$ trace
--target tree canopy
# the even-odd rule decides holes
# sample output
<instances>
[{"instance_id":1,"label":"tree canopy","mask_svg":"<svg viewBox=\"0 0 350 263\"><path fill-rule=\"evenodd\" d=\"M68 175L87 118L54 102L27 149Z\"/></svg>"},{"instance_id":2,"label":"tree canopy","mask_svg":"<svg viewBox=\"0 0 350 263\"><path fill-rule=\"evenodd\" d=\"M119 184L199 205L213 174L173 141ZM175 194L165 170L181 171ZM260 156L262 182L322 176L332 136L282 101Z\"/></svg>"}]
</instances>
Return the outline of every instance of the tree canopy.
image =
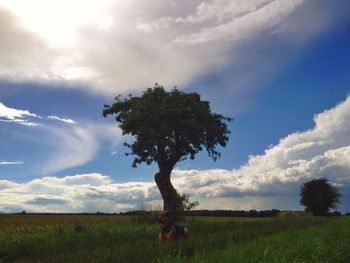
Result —
<instances>
[{"instance_id":1,"label":"tree canopy","mask_svg":"<svg viewBox=\"0 0 350 263\"><path fill-rule=\"evenodd\" d=\"M301 198L300 201L301 205L306 206L306 211L311 213L317 216L326 215L330 208L336 208L338 202L339 204L340 195L337 188L335 186L331 185L327 178L321 178L319 179L314 179L310 181L303 183L300 189L300 194Z\"/></svg>"},{"instance_id":2,"label":"tree canopy","mask_svg":"<svg viewBox=\"0 0 350 263\"><path fill-rule=\"evenodd\" d=\"M185 93L175 88L167 93L162 86L156 84L154 88L149 88L139 97L129 97L121 100L121 96L117 96L113 105L105 105L103 112L103 117L112 114L116 114L116 119L124 135L129 134L135 136L135 140L132 144L124 144L131 149L131 154L136 156L132 162L135 167L143 162L150 164L154 162L160 163L165 162L174 165L179 161L183 160L187 157L194 159L196 154L204 148L207 150L209 156L215 160L221 155L216 149L216 145L227 146L229 132L225 121L231 120L219 114L211 112L208 101L201 101L199 93Z\"/></svg>"}]
</instances>

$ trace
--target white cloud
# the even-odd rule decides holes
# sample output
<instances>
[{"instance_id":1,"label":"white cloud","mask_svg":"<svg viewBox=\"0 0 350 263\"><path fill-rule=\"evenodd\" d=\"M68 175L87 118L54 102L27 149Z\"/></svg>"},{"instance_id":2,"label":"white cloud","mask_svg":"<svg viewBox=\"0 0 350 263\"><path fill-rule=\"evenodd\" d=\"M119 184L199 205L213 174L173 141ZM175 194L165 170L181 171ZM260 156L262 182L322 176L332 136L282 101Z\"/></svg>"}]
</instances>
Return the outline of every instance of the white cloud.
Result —
<instances>
[{"instance_id":1,"label":"white cloud","mask_svg":"<svg viewBox=\"0 0 350 263\"><path fill-rule=\"evenodd\" d=\"M39 117L39 118L41 117L37 115L29 112L28 110L20 110L12 108L7 107L2 103L0 101L0 117L2 117L6 118L10 120L13 120L18 118L22 118L28 116L35 117Z\"/></svg>"},{"instance_id":2,"label":"white cloud","mask_svg":"<svg viewBox=\"0 0 350 263\"><path fill-rule=\"evenodd\" d=\"M290 184L297 184L310 178L326 176L333 182L339 185L350 185L350 179L350 128L350 96L345 101L341 103L334 108L325 111L319 114L314 117L315 124L314 128L304 132L298 132L291 134L280 140L278 144L267 149L263 155L250 156L248 163L240 168L231 171L223 170L193 171L175 171L176 179L181 186L181 188L186 187L193 189L205 196L248 195L252 194L289 193L294 193L298 190L288 188Z\"/></svg>"},{"instance_id":3,"label":"white cloud","mask_svg":"<svg viewBox=\"0 0 350 263\"><path fill-rule=\"evenodd\" d=\"M3 122L15 123L24 125L29 126L39 126L44 125L42 121L43 117L27 110L22 110L8 107L2 103L0 101L0 121ZM49 120L55 120L69 124L76 124L78 123L73 120L68 118L63 118L53 115L46 117ZM38 120L35 122L30 120L35 117Z\"/></svg>"},{"instance_id":4,"label":"white cloud","mask_svg":"<svg viewBox=\"0 0 350 263\"><path fill-rule=\"evenodd\" d=\"M109 177L96 173L91 174L82 174L60 178L54 177L45 177L41 179L36 179L26 183L16 183L9 181L0 180L0 211L9 212L14 212L19 210L17 209L35 212L96 212L98 211L111 212L123 211L137 208L144 199L153 200L160 197L159 196L155 183L145 183L132 182L121 184L113 183Z\"/></svg>"},{"instance_id":5,"label":"white cloud","mask_svg":"<svg viewBox=\"0 0 350 263\"><path fill-rule=\"evenodd\" d=\"M0 165L15 165L22 164L25 162L19 161L0 161Z\"/></svg>"},{"instance_id":6,"label":"white cloud","mask_svg":"<svg viewBox=\"0 0 350 263\"><path fill-rule=\"evenodd\" d=\"M50 138L48 141L51 145L52 153L48 156L48 160L42 164L42 171L44 174L48 174L83 165L92 160L96 155L103 140L108 140L111 147L115 147L120 141L122 136L119 128L113 124L105 124L89 122L78 124L72 126L58 127L54 126L45 128Z\"/></svg>"},{"instance_id":7,"label":"white cloud","mask_svg":"<svg viewBox=\"0 0 350 263\"><path fill-rule=\"evenodd\" d=\"M169 87L175 85L184 86L207 72L216 71L224 65L240 62L241 49L249 44L258 49L254 39L262 32L280 34L285 34L288 44L309 38L321 30L322 21L328 21L326 16L303 16L308 18L313 17L313 22L298 19L290 20L290 15L302 9L305 1L271 0L232 1L224 0L190 1L186 3L177 3L173 1L152 0L147 2L139 0L129 1L108 1L89 3L80 0L70 1L54 1L34 0L29 3L23 0L6 1L0 0L0 4L3 8L1 17L4 22L4 30L0 31L0 38L7 41L0 46L0 60L5 61L0 67L0 78L16 81L43 81L49 83L53 81L62 81L95 93L108 95L142 89L157 82ZM316 9L308 9L310 14L327 8L315 2ZM243 89L239 86L229 89ZM248 79L252 79L250 71Z\"/></svg>"},{"instance_id":8,"label":"white cloud","mask_svg":"<svg viewBox=\"0 0 350 263\"><path fill-rule=\"evenodd\" d=\"M0 101L0 121L2 122L17 123L22 125L31 126L39 126L40 124L41 123L30 121L31 116L32 117L37 118L43 118L40 116L30 112L27 110L22 110L11 108L6 106L2 103Z\"/></svg>"},{"instance_id":9,"label":"white cloud","mask_svg":"<svg viewBox=\"0 0 350 263\"><path fill-rule=\"evenodd\" d=\"M98 147L98 142L94 136L89 130L79 126L70 128L69 127L59 128L55 127L47 128L51 138L55 138L51 142L53 150L49 157L49 160L43 164L43 174L52 173L84 164L91 160L94 157Z\"/></svg>"},{"instance_id":10,"label":"white cloud","mask_svg":"<svg viewBox=\"0 0 350 263\"><path fill-rule=\"evenodd\" d=\"M19 186L20 185L16 183L11 181L5 180L0 180L0 190L4 189L9 190L7 189L15 188Z\"/></svg>"},{"instance_id":11,"label":"white cloud","mask_svg":"<svg viewBox=\"0 0 350 263\"><path fill-rule=\"evenodd\" d=\"M0 5L0 24L2 25L0 31L0 39L2 40L0 46L0 58L2 62L0 65L0 77L11 81L22 80L32 80L49 78L49 77L44 69L50 65L48 59L50 54L44 40L29 30L25 29L21 21L8 10L2 8L4 5L1 0Z\"/></svg>"},{"instance_id":12,"label":"white cloud","mask_svg":"<svg viewBox=\"0 0 350 263\"><path fill-rule=\"evenodd\" d=\"M281 23L294 9L302 4L303 0L293 1L284 0L270 1L264 0L256 1L234 2L227 0L218 0L209 2L202 2L197 8L195 15L191 15L185 18L178 18L174 21L182 23L191 23L195 24L202 23L209 21L215 21L207 26L200 29L198 33L192 33L188 35L181 36L175 39L174 43L184 45L194 45L202 43L211 42L217 40L223 40L232 42L241 40L252 34L267 28L270 28Z\"/></svg>"},{"instance_id":13,"label":"white cloud","mask_svg":"<svg viewBox=\"0 0 350 263\"><path fill-rule=\"evenodd\" d=\"M0 122L13 123L21 124L22 125L36 127L36 126L40 126L41 124L37 122L32 122L27 120L21 119L7 120L9 119L0 119Z\"/></svg>"},{"instance_id":14,"label":"white cloud","mask_svg":"<svg viewBox=\"0 0 350 263\"><path fill-rule=\"evenodd\" d=\"M85 164L94 158L103 140L108 140L111 147L115 147L119 143L121 136L121 130L114 124L106 124L96 123L89 121L83 121L79 123L69 118L63 118L53 115L44 118L27 110L21 110L8 107L0 102L0 122L4 122L15 123L28 126L38 126L46 132L47 140L47 144L49 145L51 154L48 156L48 160L40 164L43 173L53 173ZM24 162L8 162L2 161L0 165L21 164ZM69 124L67 125L60 125L45 121L45 119L50 120L55 120L62 124ZM35 122L30 119L36 118Z\"/></svg>"},{"instance_id":15,"label":"white cloud","mask_svg":"<svg viewBox=\"0 0 350 263\"><path fill-rule=\"evenodd\" d=\"M77 124L77 122L71 119L59 118L61 117L55 116L48 116L47 119L51 120L55 120L70 124Z\"/></svg>"}]
</instances>

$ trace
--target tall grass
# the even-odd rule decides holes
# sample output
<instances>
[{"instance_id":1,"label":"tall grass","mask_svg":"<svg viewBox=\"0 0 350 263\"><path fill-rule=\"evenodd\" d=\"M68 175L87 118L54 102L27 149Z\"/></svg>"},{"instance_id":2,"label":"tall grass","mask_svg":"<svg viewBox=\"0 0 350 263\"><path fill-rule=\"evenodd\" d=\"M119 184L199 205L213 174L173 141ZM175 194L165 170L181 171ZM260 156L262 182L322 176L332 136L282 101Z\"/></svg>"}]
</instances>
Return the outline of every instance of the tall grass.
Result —
<instances>
[{"instance_id":1,"label":"tall grass","mask_svg":"<svg viewBox=\"0 0 350 263\"><path fill-rule=\"evenodd\" d=\"M292 262L319 263L323 262L336 263L350 263L350 218L343 217L331 220L325 224L307 227L302 229L294 228L290 229L267 236L255 238L247 242L243 242L231 241L225 249L219 250L202 251L196 254L191 258L187 258L183 257L179 254L174 257L167 255L158 262L173 263L178 262L205 263L213 262L232 263L241 262L248 263L252 262L271 263L288 263Z\"/></svg>"},{"instance_id":2,"label":"tall grass","mask_svg":"<svg viewBox=\"0 0 350 263\"><path fill-rule=\"evenodd\" d=\"M190 239L162 244L158 242L159 227L156 223L138 223L134 217L110 216L94 216L94 218L81 216L57 216L55 221L53 217L47 219L25 215L15 225L16 220L11 217L12 223L0 215L0 262L125 262L268 262L293 262L286 259L306 260L313 257L320 258L321 253L329 253L336 250L332 255L336 258L346 256L343 247L349 245L349 239L344 238L346 233L350 236L349 230L345 230L345 224L349 229L350 217L343 217L338 219L305 217L295 218L224 219L210 218L191 218L184 222L190 229ZM326 243L330 241L335 242L339 241L342 245L334 245L338 250L327 249ZM318 255L313 249L315 243L319 244ZM33 229L22 227L29 221ZM266 261L256 261L258 257ZM56 224L56 221L65 223ZM270 258L277 261L266 260ZM309 262L307 261L293 261L297 262Z\"/></svg>"}]
</instances>

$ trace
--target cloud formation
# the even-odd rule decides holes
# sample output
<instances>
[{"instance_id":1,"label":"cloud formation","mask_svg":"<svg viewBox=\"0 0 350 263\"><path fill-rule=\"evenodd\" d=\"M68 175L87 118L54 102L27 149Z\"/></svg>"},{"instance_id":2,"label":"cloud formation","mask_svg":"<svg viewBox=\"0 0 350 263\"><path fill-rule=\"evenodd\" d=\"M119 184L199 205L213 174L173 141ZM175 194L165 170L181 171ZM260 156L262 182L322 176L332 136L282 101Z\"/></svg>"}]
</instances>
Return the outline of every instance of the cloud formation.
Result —
<instances>
[{"instance_id":1,"label":"cloud formation","mask_svg":"<svg viewBox=\"0 0 350 263\"><path fill-rule=\"evenodd\" d=\"M0 121L2 122L17 123L22 125L31 126L38 126L41 124L30 120L30 118L42 118L42 117L36 114L32 113L27 110L21 110L5 106L4 104L0 102Z\"/></svg>"},{"instance_id":2,"label":"cloud formation","mask_svg":"<svg viewBox=\"0 0 350 263\"><path fill-rule=\"evenodd\" d=\"M0 38L7 40L0 45L0 59L5 62L0 67L0 78L15 81L61 82L99 94L112 95L143 89L158 82L168 87L186 85L208 72L216 71L220 68L241 60L239 55L247 44L259 49L254 40L261 34L284 34L289 44L306 39L321 30L320 26L327 16L318 17L303 15L313 20L304 23L301 18L291 18L292 14L299 12L305 4L303 0L290 1L286 0L242 0L236 1L222 0L190 1L186 4L169 1L154 0L145 2L141 0L127 1L108 1L89 3L80 0L70 1L52 1L34 0L29 4L22 0L6 1L0 0L0 9L3 27L0 33ZM314 3L316 10L327 7ZM313 13L315 9L309 7L308 12ZM40 6L40 10L32 6Z\"/></svg>"},{"instance_id":3,"label":"cloud formation","mask_svg":"<svg viewBox=\"0 0 350 263\"><path fill-rule=\"evenodd\" d=\"M48 157L47 161L42 164L42 172L45 174L50 174L85 164L93 159L96 155L103 140L108 140L111 147L115 147L120 142L122 137L121 130L114 124L104 124L93 122L87 122L79 124L59 127L55 126L46 127L47 135L54 139L49 141L52 152Z\"/></svg>"},{"instance_id":4,"label":"cloud formation","mask_svg":"<svg viewBox=\"0 0 350 263\"><path fill-rule=\"evenodd\" d=\"M28 211L43 212L77 212L81 211L88 212L94 212L101 211L110 212L123 211L137 208L141 204L140 200L150 199L151 200L159 198L158 191L154 183L146 183L130 182L122 184L113 183L109 177L96 173L91 174L82 174L60 178L54 177L45 177L41 179L35 179L27 183L16 183L4 180L0 180L0 211L7 212L13 212L19 209Z\"/></svg>"},{"instance_id":5,"label":"cloud formation","mask_svg":"<svg viewBox=\"0 0 350 263\"><path fill-rule=\"evenodd\" d=\"M22 164L25 162L19 161L0 161L0 165L15 165Z\"/></svg>"},{"instance_id":6,"label":"cloud formation","mask_svg":"<svg viewBox=\"0 0 350 263\"><path fill-rule=\"evenodd\" d=\"M306 131L293 133L280 140L278 144L265 150L264 155L250 156L247 163L238 169L229 170L185 171L176 170L174 180L179 188L189 193L196 194L206 197L215 197L265 195L294 195L298 194L300 184L315 177L326 177L337 186L347 188L350 184L350 139L348 135L350 131L350 96L343 102L331 109L315 115L314 120L315 124L314 128Z\"/></svg>"},{"instance_id":7,"label":"cloud formation","mask_svg":"<svg viewBox=\"0 0 350 263\"><path fill-rule=\"evenodd\" d=\"M350 181L350 96L345 101L332 108L314 116L315 125L312 129L302 132L295 132L280 140L278 144L265 150L264 154L249 157L249 162L238 169L228 170L219 169L203 170L183 170L175 169L172 175L174 186L182 192L190 194L195 200L199 200L201 204L200 208L227 209L269 209L273 208L288 209L302 209L298 204L299 187L302 183L316 177L326 177L341 190L344 202L342 206L344 210L349 211ZM0 181L0 211L13 211L19 208L30 211L73 212L91 212L102 211L111 212L135 209L146 200L154 200L161 199L155 182L140 182L114 183L111 177L97 173L60 177L46 177L25 183L18 183L4 180Z\"/></svg>"},{"instance_id":8,"label":"cloud formation","mask_svg":"<svg viewBox=\"0 0 350 263\"><path fill-rule=\"evenodd\" d=\"M44 40L39 36L35 34L30 30L25 28L20 20L10 11L1 7L5 4L0 0L0 22L1 26L0 31L0 37L1 41L0 46L0 57L1 61L0 68L0 78L12 81L23 80L32 80L48 78L47 74L47 70L43 70L50 65L49 59L50 55L48 48Z\"/></svg>"},{"instance_id":9,"label":"cloud formation","mask_svg":"<svg viewBox=\"0 0 350 263\"><path fill-rule=\"evenodd\" d=\"M98 147L98 142L97 140L91 131L83 127L79 126L80 127L47 127L48 136L55 139L49 142L50 146L53 149L46 162L42 166L42 172L45 174L58 172L66 169L76 167L86 163L92 159L97 151Z\"/></svg>"},{"instance_id":10,"label":"cloud formation","mask_svg":"<svg viewBox=\"0 0 350 263\"><path fill-rule=\"evenodd\" d=\"M48 116L47 119L51 120L55 120L63 122L69 124L77 124L77 122L71 119L61 118L57 116Z\"/></svg>"},{"instance_id":11,"label":"cloud formation","mask_svg":"<svg viewBox=\"0 0 350 263\"><path fill-rule=\"evenodd\" d=\"M176 38L173 43L181 45L193 45L216 41L228 41L233 42L242 40L250 35L267 28L271 28L281 23L288 15L292 13L294 9L302 4L303 0L293 1L271 1L267 0L234 2L230 1L217 0L215 1L201 2L197 7L195 13L184 17L179 17L174 20L175 23L196 25L205 24L198 32L182 36Z\"/></svg>"},{"instance_id":12,"label":"cloud formation","mask_svg":"<svg viewBox=\"0 0 350 263\"><path fill-rule=\"evenodd\" d=\"M114 124L109 124L87 121L82 121L79 123L69 118L63 118L58 116L52 115L44 117L26 110L22 110L8 107L0 102L0 122L5 122L38 127L38 132L44 131L44 135L40 137L47 137L46 143L50 149L50 153L46 161L41 162L41 172L45 174L58 172L70 168L82 165L92 160L96 155L100 145L103 140L108 140L111 147L115 147L119 143L122 136L119 128ZM24 162L7 162L3 161L0 165L19 164ZM48 121L57 121L55 123Z\"/></svg>"},{"instance_id":13,"label":"cloud formation","mask_svg":"<svg viewBox=\"0 0 350 263\"><path fill-rule=\"evenodd\" d=\"M42 121L43 117L27 110L22 110L8 107L2 103L0 101L0 121L5 122L11 123L15 123L28 126L39 126L44 125ZM47 116L46 119L50 120L54 120L62 122L69 124L76 124L78 123L73 120L68 118L63 118L56 116L52 115L54 116ZM32 121L31 119L35 119L36 117L36 121Z\"/></svg>"}]
</instances>

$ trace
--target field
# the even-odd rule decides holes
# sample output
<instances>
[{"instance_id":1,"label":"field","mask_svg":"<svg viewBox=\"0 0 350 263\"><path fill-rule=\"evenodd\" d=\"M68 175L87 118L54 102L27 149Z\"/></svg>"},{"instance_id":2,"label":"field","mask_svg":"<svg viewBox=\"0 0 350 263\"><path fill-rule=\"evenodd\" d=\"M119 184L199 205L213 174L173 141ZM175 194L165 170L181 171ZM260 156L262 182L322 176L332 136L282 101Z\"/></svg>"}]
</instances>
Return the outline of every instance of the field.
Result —
<instances>
[{"instance_id":1,"label":"field","mask_svg":"<svg viewBox=\"0 0 350 263\"><path fill-rule=\"evenodd\" d=\"M159 228L156 223L147 222L145 218L110 215L0 215L0 262L153 262L318 262L350 262L350 216L327 218L305 217L307 216L280 218L213 218L204 217L188 218L182 223L188 226L191 232L189 239L164 244L160 244L157 239Z\"/></svg>"}]
</instances>

